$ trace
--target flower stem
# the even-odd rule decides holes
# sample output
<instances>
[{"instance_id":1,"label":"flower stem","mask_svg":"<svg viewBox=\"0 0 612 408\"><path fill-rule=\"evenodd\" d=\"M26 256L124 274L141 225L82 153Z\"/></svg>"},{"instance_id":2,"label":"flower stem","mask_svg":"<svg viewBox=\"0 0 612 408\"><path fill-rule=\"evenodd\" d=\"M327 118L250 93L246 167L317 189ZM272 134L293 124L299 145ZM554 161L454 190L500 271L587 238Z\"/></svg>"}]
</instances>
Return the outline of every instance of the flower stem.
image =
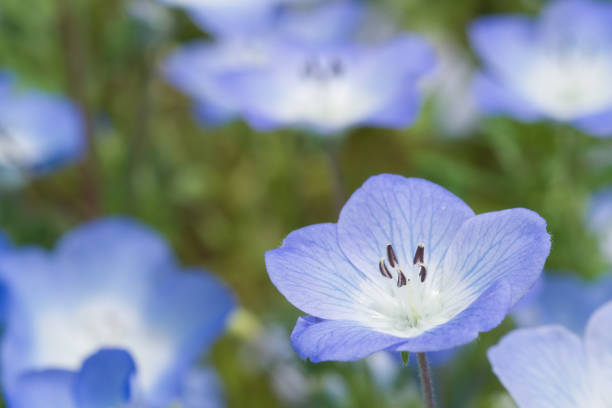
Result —
<instances>
[{"instance_id":1,"label":"flower stem","mask_svg":"<svg viewBox=\"0 0 612 408\"><path fill-rule=\"evenodd\" d=\"M427 359L426 353L416 353L417 357L423 395L424 400L426 408L435 408L435 404L432 379L429 365Z\"/></svg>"}]
</instances>

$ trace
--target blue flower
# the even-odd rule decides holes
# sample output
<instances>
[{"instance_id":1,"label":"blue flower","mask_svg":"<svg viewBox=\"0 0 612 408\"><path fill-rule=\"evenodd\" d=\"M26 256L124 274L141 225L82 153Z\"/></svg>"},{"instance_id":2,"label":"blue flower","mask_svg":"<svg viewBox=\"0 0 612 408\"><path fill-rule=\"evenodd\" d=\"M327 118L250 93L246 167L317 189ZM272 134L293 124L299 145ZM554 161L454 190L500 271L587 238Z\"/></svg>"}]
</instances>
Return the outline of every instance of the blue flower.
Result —
<instances>
[{"instance_id":1,"label":"blue flower","mask_svg":"<svg viewBox=\"0 0 612 408\"><path fill-rule=\"evenodd\" d=\"M34 246L3 253L0 257L0 273L10 293L7 328L2 346L3 383L9 402L17 399L19 378L26 373L47 370L78 371L86 358L102 348L121 348L130 353L137 369L136 392L143 404L162 406L177 398L182 381L198 357L223 330L234 301L227 289L213 277L196 269L183 271L165 242L149 229L127 219L116 218L98 220L80 227L65 235L52 253Z\"/></svg>"},{"instance_id":2,"label":"blue flower","mask_svg":"<svg viewBox=\"0 0 612 408\"><path fill-rule=\"evenodd\" d=\"M417 87L418 80L433 69L435 59L431 47L419 36L403 35L374 45L344 44L316 47L287 44L278 47L271 63L265 68L226 77L227 92L239 101L241 112L250 125L259 130L267 130L282 127L304 127L322 134L338 133L352 127L364 125L387 128L404 128L414 121L420 107L420 93Z\"/></svg>"},{"instance_id":3,"label":"blue flower","mask_svg":"<svg viewBox=\"0 0 612 408\"><path fill-rule=\"evenodd\" d=\"M586 282L574 276L543 275L532 290L515 308L512 312L513 319L521 326L526 327L554 324L559 324L577 333L581 334L590 315L600 306L612 297L612 277L604 277L592 282Z\"/></svg>"},{"instance_id":4,"label":"blue flower","mask_svg":"<svg viewBox=\"0 0 612 408\"><path fill-rule=\"evenodd\" d=\"M280 248L266 252L266 266L272 282L291 303L309 315L298 319L291 338L293 346L300 356L315 362L327 360L349 361L359 359L379 350L423 352L448 349L474 340L479 332L492 329L502 321L511 307L529 290L539 276L550 249L550 240L544 220L532 211L519 208L477 215L460 199L441 187L422 179L408 179L395 175L380 175L371 178L353 194L342 210L337 224L318 224L291 232Z\"/></svg>"},{"instance_id":5,"label":"blue flower","mask_svg":"<svg viewBox=\"0 0 612 408\"><path fill-rule=\"evenodd\" d=\"M612 406L612 333L612 302L608 302L595 311L588 322L583 339L561 326L555 325L513 331L502 339L499 344L489 349L488 356L494 372L520 407L537 408L569 408L577 407L604 408Z\"/></svg>"},{"instance_id":6,"label":"blue flower","mask_svg":"<svg viewBox=\"0 0 612 408\"><path fill-rule=\"evenodd\" d=\"M205 125L219 125L238 117L241 96L229 93L224 85L224 77L266 68L277 60L273 56L279 54L278 43L282 41L296 41L313 46L333 42L345 41L357 29L358 23L365 15L363 6L352 2L342 2L304 11L288 10L272 18L261 26L246 33L240 30L225 32L214 41L196 41L179 48L168 57L162 67L164 75L169 82L194 100L194 114Z\"/></svg>"},{"instance_id":7,"label":"blue flower","mask_svg":"<svg viewBox=\"0 0 612 408\"><path fill-rule=\"evenodd\" d=\"M612 134L612 81L609 74L612 70L612 5L604 2L585 0L563 0L553 2L543 10L539 19L534 20L526 16L508 15L485 17L475 21L469 31L471 42L476 52L485 64L485 70L475 79L475 93L482 110L489 115L506 114L523 121L546 119L570 123L586 132L599 136L608 136Z\"/></svg>"},{"instance_id":8,"label":"blue flower","mask_svg":"<svg viewBox=\"0 0 612 408\"><path fill-rule=\"evenodd\" d=\"M85 139L82 115L76 106L67 99L33 90L23 91L17 90L11 78L6 74L0 78L0 180L17 182L30 176L42 175L79 159L85 151Z\"/></svg>"}]
</instances>

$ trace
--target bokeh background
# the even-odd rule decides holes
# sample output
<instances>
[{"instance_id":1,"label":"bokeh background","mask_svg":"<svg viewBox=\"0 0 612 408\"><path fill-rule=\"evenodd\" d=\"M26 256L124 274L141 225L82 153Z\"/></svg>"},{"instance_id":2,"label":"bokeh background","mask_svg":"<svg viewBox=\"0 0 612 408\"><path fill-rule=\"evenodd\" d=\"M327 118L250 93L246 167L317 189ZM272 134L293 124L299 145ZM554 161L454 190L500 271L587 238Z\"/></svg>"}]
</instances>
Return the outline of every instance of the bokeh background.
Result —
<instances>
[{"instance_id":1,"label":"bokeh background","mask_svg":"<svg viewBox=\"0 0 612 408\"><path fill-rule=\"evenodd\" d=\"M0 201L0 225L17 244L36 243L49 247L66 231L86 220L105 214L131 215L161 232L172 245L183 264L205 266L232 287L241 305L227 332L212 349L210 359L222 379L229 407L421 407L415 364L403 369L398 356L384 355L353 363L312 363L300 361L290 348L287 338L299 313L273 287L264 268L264 251L278 246L290 231L309 224L335 221L334 181L324 140L299 130L256 132L239 120L217 128L203 126L192 117L190 101L162 79L159 67L164 58L181 43L208 36L181 11L138 0L2 0L0 4L0 68L19 74L19 84L68 95L85 111L92 149L81 162L18 188L2 190ZM346 193L354 191L369 176L385 172L430 179L462 197L477 213L514 207L532 208L547 220L553 243L546 269L593 279L609 270L595 237L585 227L585 215L591 192L612 183L612 140L589 136L565 125L549 123L523 124L507 118L480 118L470 111L469 95L461 86L478 63L467 42L466 27L478 15L514 12L535 14L544 3L539 1L445 0L380 0L371 2L400 28L425 35L461 65L462 73L444 71L427 86L426 102L416 124L403 131L357 128L336 141L339 164ZM501 326L461 349L452 359L434 369L440 406L453 407L513 406L485 359L485 351L514 325L509 317Z\"/></svg>"}]
</instances>

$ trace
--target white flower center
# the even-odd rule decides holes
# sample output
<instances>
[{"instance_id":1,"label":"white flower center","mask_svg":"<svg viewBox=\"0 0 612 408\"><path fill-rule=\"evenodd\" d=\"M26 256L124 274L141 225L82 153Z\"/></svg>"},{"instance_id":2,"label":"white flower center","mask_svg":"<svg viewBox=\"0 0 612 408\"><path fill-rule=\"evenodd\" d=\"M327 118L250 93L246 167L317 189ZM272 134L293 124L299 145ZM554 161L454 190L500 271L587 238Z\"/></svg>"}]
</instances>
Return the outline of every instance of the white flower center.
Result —
<instances>
[{"instance_id":1,"label":"white flower center","mask_svg":"<svg viewBox=\"0 0 612 408\"><path fill-rule=\"evenodd\" d=\"M522 78L515 78L518 82L520 91L543 110L553 117L560 120L568 120L585 115L598 113L612 105L612 80L610 74L612 70L612 51L601 49L591 49L577 46L561 49L551 49L544 46L535 55L535 60L528 71L521 74Z\"/></svg>"},{"instance_id":2,"label":"white flower center","mask_svg":"<svg viewBox=\"0 0 612 408\"><path fill-rule=\"evenodd\" d=\"M393 246L389 244L386 250L386 258L381 258L379 265L380 279L363 282L361 298L357 300L364 306L364 313L357 319L362 323L378 331L401 337L415 337L432 328L447 322L472 303L474 296L467 295L461 289L465 287L450 279L446 279L440 266L435 270L429 270L425 262L425 248L422 244L417 247L414 258L406 266L396 256Z\"/></svg>"},{"instance_id":3,"label":"white flower center","mask_svg":"<svg viewBox=\"0 0 612 408\"><path fill-rule=\"evenodd\" d=\"M299 123L312 124L332 129L347 127L367 117L378 102L377 98L355 79L351 74L342 58L336 57L306 59L290 85L292 90L287 99L279 104L279 116L288 121Z\"/></svg>"},{"instance_id":4,"label":"white flower center","mask_svg":"<svg viewBox=\"0 0 612 408\"><path fill-rule=\"evenodd\" d=\"M172 360L172 347L167 335L148 326L134 306L117 299L101 298L89 300L85 303L69 308L56 308L45 310L35 323L36 346L32 364L39 368L48 367L78 370L84 359L103 347L126 348L136 360L139 381L145 390L154 387L159 375Z\"/></svg>"}]
</instances>

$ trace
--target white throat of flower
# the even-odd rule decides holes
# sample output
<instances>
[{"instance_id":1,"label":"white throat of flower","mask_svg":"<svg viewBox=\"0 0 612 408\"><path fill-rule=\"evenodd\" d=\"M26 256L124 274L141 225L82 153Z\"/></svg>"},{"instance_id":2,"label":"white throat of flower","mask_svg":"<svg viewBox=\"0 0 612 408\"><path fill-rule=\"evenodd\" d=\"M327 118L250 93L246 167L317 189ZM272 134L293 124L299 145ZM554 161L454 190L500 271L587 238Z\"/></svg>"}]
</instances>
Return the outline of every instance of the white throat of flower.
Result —
<instances>
[{"instance_id":1,"label":"white throat of flower","mask_svg":"<svg viewBox=\"0 0 612 408\"><path fill-rule=\"evenodd\" d=\"M173 350L167 335L148 326L140 314L132 305L117 299L105 298L93 298L70 309L62 308L47 309L36 320L36 345L32 363L37 368L50 367L77 370L86 358L101 348L123 348L130 352L137 362L139 382L145 390L153 388L160 373L172 359Z\"/></svg>"},{"instance_id":2,"label":"white throat of flower","mask_svg":"<svg viewBox=\"0 0 612 408\"><path fill-rule=\"evenodd\" d=\"M435 270L428 267L425 261L426 251L424 244L418 244L413 259L406 262L399 260L392 244L388 244L385 249L385 256L379 260L379 276L372 277L370 273L362 285L360 297L357 302L363 306L357 320L377 331L401 337L415 337L432 328L447 322L471 304L475 298L474 294L465 290L466 285L453 276L445 276L441 265L436 266Z\"/></svg>"},{"instance_id":3,"label":"white throat of flower","mask_svg":"<svg viewBox=\"0 0 612 408\"><path fill-rule=\"evenodd\" d=\"M309 124L331 129L340 129L351 125L359 121L368 115L377 102L377 98L365 89L352 75L346 62L340 57L318 57L305 60L296 73L295 82L291 87L291 91L288 95L288 100L279 102L279 115L287 121Z\"/></svg>"},{"instance_id":4,"label":"white throat of flower","mask_svg":"<svg viewBox=\"0 0 612 408\"><path fill-rule=\"evenodd\" d=\"M612 50L604 49L591 49L578 45L560 49L543 45L535 54L533 63L527 71L520 74L521 78L515 78L518 83L522 93L542 109L554 118L560 120L570 120L580 116L598 113L612 105Z\"/></svg>"}]
</instances>

